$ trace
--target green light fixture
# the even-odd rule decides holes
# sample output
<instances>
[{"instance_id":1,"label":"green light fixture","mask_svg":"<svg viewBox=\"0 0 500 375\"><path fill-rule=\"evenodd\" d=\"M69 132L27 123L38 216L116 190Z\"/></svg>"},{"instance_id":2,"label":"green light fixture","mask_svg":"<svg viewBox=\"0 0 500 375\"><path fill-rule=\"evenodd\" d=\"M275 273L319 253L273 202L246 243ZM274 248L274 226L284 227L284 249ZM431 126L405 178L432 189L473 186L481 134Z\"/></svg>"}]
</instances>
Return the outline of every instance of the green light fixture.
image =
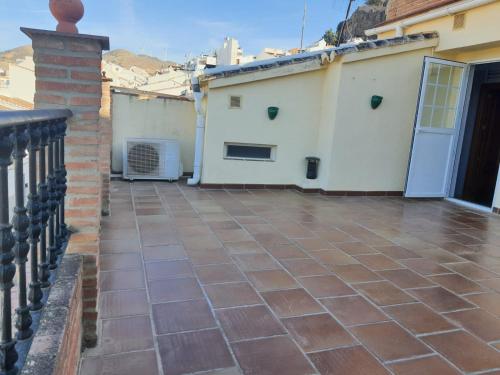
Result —
<instances>
[{"instance_id":1,"label":"green light fixture","mask_svg":"<svg viewBox=\"0 0 500 375\"><path fill-rule=\"evenodd\" d=\"M279 111L279 109L278 107L270 106L272 107L268 107L268 116L270 120L274 120L277 116Z\"/></svg>"},{"instance_id":2,"label":"green light fixture","mask_svg":"<svg viewBox=\"0 0 500 375\"><path fill-rule=\"evenodd\" d=\"M378 95L373 95L371 99L371 108L374 110L378 108L381 104L383 100L383 97Z\"/></svg>"}]
</instances>

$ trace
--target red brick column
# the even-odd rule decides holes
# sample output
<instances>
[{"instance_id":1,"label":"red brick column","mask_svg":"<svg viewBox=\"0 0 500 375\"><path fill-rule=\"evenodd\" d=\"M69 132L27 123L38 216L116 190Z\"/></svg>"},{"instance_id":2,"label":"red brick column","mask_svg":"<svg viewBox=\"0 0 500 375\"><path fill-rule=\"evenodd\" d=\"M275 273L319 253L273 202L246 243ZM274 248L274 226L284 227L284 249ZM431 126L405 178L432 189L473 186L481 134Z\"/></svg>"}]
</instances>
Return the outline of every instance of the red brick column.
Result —
<instances>
[{"instance_id":1,"label":"red brick column","mask_svg":"<svg viewBox=\"0 0 500 375\"><path fill-rule=\"evenodd\" d=\"M101 133L100 152L100 168L102 183L102 191L101 193L102 199L101 209L102 215L109 215L110 195L110 189L111 158L112 138L112 129L111 108L112 104L111 95L111 85L112 79L103 76L102 81L102 92L100 116L100 129Z\"/></svg>"},{"instance_id":2,"label":"red brick column","mask_svg":"<svg viewBox=\"0 0 500 375\"><path fill-rule=\"evenodd\" d=\"M83 308L84 344L91 347L96 341L96 329L98 282L97 264L98 260L102 194L101 155L101 143L100 112L102 93L102 79L101 74L102 50L109 50L109 38L89 35L60 33L52 31L21 28L21 30L31 38L34 51L35 72L36 78L35 108L69 108L75 113L68 123L66 142L66 162L68 185L66 207L67 223L73 232L66 252L84 254L83 283Z\"/></svg>"}]
</instances>

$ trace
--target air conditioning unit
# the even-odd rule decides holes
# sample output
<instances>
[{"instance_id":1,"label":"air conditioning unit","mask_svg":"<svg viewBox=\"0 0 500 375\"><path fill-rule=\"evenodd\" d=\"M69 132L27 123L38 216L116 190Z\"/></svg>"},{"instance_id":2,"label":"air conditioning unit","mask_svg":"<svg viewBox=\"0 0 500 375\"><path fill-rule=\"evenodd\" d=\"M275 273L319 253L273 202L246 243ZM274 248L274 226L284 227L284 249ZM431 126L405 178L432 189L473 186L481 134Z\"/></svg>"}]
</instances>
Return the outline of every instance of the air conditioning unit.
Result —
<instances>
[{"instance_id":1,"label":"air conditioning unit","mask_svg":"<svg viewBox=\"0 0 500 375\"><path fill-rule=\"evenodd\" d=\"M182 163L180 157L180 147L179 142L174 140L126 138L123 147L123 178L128 180L141 179L171 180L170 181L178 180L183 173Z\"/></svg>"}]
</instances>

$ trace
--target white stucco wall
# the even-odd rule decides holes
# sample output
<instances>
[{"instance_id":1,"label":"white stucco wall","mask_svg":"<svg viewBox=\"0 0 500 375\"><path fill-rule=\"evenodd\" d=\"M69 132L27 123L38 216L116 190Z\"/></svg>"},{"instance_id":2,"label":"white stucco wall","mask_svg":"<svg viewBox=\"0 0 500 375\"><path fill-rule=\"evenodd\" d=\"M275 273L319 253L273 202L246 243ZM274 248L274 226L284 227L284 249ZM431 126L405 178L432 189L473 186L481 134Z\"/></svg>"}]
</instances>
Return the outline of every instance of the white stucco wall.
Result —
<instances>
[{"instance_id":1,"label":"white stucco wall","mask_svg":"<svg viewBox=\"0 0 500 375\"><path fill-rule=\"evenodd\" d=\"M329 179L325 190L372 191L402 191L405 184L422 68L424 56L432 53L427 48L414 51L351 62L342 63L339 81L337 110L331 123L334 128ZM370 104L372 95L379 95L385 98L378 109L373 110ZM332 86L334 82L327 82L326 86Z\"/></svg>"},{"instance_id":2,"label":"white stucco wall","mask_svg":"<svg viewBox=\"0 0 500 375\"><path fill-rule=\"evenodd\" d=\"M193 102L165 98L141 97L120 93L112 93L112 120L113 132L112 155L112 171L117 172L122 172L122 146L125 138L141 138L174 139L180 141L181 153L181 159L183 164L184 172L192 172L193 165L196 117Z\"/></svg>"},{"instance_id":3,"label":"white stucco wall","mask_svg":"<svg viewBox=\"0 0 500 375\"><path fill-rule=\"evenodd\" d=\"M324 76L324 69L312 72L210 89L207 101L208 106L205 139L204 158L202 174L202 183L253 184L295 184L303 186L306 172L305 156L317 155L317 140L321 109L321 99ZM224 146L225 142L271 145L277 146L276 161L227 160L223 158ZM241 96L242 109L229 109L229 99L231 95ZM266 111L269 106L276 106L280 108L277 118L271 122Z\"/></svg>"}]
</instances>

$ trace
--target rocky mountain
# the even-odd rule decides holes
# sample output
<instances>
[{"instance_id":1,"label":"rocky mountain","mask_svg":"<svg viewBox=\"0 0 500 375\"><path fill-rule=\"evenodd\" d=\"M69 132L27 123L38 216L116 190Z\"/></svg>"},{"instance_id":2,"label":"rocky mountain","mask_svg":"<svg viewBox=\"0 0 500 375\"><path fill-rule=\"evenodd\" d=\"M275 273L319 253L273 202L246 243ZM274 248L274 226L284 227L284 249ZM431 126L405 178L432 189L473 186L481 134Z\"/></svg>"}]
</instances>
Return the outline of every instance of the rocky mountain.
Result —
<instances>
[{"instance_id":1,"label":"rocky mountain","mask_svg":"<svg viewBox=\"0 0 500 375\"><path fill-rule=\"evenodd\" d=\"M345 42L353 38L361 38L366 39L364 32L366 30L372 28L386 20L386 9L388 0L369 0L363 5L358 7L347 21L342 38L341 42ZM343 24L341 21L337 27L337 33L339 34Z\"/></svg>"},{"instance_id":2,"label":"rocky mountain","mask_svg":"<svg viewBox=\"0 0 500 375\"><path fill-rule=\"evenodd\" d=\"M141 68L150 74L154 74L155 72L172 65L176 65L176 63L171 61L164 61L155 57L139 54L134 54L134 53L124 49L117 49L104 54L103 60L114 63L128 69L133 66ZM9 63L13 63L18 59L33 55L33 48L29 45L19 47L5 51L0 53L0 68L7 70Z\"/></svg>"}]
</instances>

